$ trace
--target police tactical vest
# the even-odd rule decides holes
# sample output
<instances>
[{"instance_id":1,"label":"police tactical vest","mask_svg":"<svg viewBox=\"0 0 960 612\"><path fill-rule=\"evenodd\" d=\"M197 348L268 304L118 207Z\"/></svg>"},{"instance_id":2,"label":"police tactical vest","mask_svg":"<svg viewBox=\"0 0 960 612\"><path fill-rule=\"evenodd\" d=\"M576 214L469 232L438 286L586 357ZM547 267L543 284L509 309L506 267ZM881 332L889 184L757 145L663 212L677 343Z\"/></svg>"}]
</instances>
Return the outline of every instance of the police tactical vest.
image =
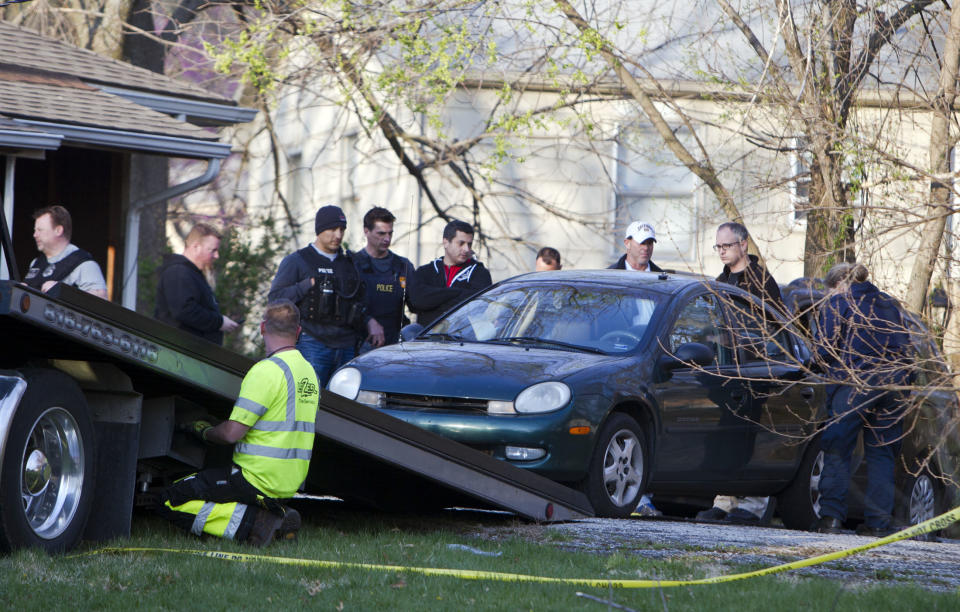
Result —
<instances>
[{"instance_id":1,"label":"police tactical vest","mask_svg":"<svg viewBox=\"0 0 960 612\"><path fill-rule=\"evenodd\" d=\"M342 253L332 261L315 250L313 246L309 245L298 252L311 270L314 280L314 284L298 305L305 320L320 324L356 327L362 325L365 309L362 300L362 283L351 254L347 251Z\"/></svg>"},{"instance_id":2,"label":"police tactical vest","mask_svg":"<svg viewBox=\"0 0 960 612\"><path fill-rule=\"evenodd\" d=\"M77 250L55 263L49 263L45 254L40 253L29 270L24 280L25 284L39 290L46 281L61 281L76 269L80 264L94 259L91 254L81 249Z\"/></svg>"},{"instance_id":3,"label":"police tactical vest","mask_svg":"<svg viewBox=\"0 0 960 612\"><path fill-rule=\"evenodd\" d=\"M395 315L398 320L402 307L407 280L405 267L401 258L395 254L389 253L390 265L389 270L380 270L373 266L373 259L368 255L358 254L356 258L359 270L366 285L368 308L368 314L374 317Z\"/></svg>"}]
</instances>

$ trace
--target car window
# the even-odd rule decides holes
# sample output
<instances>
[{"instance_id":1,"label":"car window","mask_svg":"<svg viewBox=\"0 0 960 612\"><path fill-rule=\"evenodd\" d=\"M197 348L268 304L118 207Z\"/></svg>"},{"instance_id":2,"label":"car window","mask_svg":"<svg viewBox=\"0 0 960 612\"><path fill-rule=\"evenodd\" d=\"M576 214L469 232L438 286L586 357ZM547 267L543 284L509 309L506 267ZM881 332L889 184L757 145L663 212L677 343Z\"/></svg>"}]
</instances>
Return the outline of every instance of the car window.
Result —
<instances>
[{"instance_id":1,"label":"car window","mask_svg":"<svg viewBox=\"0 0 960 612\"><path fill-rule=\"evenodd\" d=\"M479 295L437 323L428 333L444 334L468 341L486 342L509 341L549 341L606 352L626 352L637 348L657 307L663 300L661 295L633 287L610 287L597 284L545 283L508 283Z\"/></svg>"},{"instance_id":2,"label":"car window","mask_svg":"<svg viewBox=\"0 0 960 612\"><path fill-rule=\"evenodd\" d=\"M724 299L730 319L730 330L737 350L734 355L739 364L763 361L792 361L795 340L771 310L764 311L761 306L741 296L727 295Z\"/></svg>"},{"instance_id":3,"label":"car window","mask_svg":"<svg viewBox=\"0 0 960 612\"><path fill-rule=\"evenodd\" d=\"M715 355L714 364L727 365L731 363L731 342L714 296L705 294L693 297L682 307L668 336L668 348L673 354L681 345L691 342L701 343L712 349Z\"/></svg>"}]
</instances>

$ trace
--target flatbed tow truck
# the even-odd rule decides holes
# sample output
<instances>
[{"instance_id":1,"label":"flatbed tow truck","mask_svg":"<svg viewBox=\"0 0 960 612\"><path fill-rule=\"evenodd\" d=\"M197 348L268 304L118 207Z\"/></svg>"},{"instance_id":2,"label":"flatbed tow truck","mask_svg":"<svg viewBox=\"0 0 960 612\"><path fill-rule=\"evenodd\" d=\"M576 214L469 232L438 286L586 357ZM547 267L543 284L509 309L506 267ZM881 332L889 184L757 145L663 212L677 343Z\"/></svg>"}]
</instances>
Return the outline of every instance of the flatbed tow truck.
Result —
<instances>
[{"instance_id":1,"label":"flatbed tow truck","mask_svg":"<svg viewBox=\"0 0 960 612\"><path fill-rule=\"evenodd\" d=\"M129 536L134 506L149 506L156 488L219 459L217 455L176 430L176 424L206 414L227 419L244 374L254 361L108 301L60 284L43 294L14 280L0 280L0 546L0 550L37 546L52 552L72 549L81 539L98 540ZM443 507L454 504L502 509L536 521L558 521L593 515L592 507L581 493L326 391L319 401L316 448L304 492L395 508ZM0 212L2 248L9 270L17 270L6 223Z\"/></svg>"}]
</instances>

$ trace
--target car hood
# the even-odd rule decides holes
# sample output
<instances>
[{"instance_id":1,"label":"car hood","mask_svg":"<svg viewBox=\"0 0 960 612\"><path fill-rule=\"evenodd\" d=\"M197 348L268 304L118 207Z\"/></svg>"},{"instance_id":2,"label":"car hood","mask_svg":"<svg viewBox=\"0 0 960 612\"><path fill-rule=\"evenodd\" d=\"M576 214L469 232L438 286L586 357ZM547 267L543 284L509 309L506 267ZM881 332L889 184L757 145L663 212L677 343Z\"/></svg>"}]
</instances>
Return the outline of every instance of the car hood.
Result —
<instances>
[{"instance_id":1,"label":"car hood","mask_svg":"<svg viewBox=\"0 0 960 612\"><path fill-rule=\"evenodd\" d=\"M360 387L364 390L467 398L511 400L524 388L541 381L562 380L598 364L621 360L623 355L605 355L562 350L529 348L494 344L414 341L386 347L364 354L348 364L360 370L363 377Z\"/></svg>"}]
</instances>

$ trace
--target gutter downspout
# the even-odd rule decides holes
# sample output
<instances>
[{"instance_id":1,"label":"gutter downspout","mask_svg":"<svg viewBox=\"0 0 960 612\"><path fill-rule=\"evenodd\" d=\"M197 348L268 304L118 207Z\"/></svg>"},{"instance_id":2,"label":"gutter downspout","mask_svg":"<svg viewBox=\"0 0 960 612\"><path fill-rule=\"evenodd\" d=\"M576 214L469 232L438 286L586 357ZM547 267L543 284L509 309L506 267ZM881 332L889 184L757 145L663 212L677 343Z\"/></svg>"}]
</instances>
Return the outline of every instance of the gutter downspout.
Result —
<instances>
[{"instance_id":1,"label":"gutter downspout","mask_svg":"<svg viewBox=\"0 0 960 612\"><path fill-rule=\"evenodd\" d=\"M17 270L15 257L12 247L12 239L14 196L15 162L17 157L11 156L5 156L5 178L2 197L3 209L2 221L3 225L3 247L4 255L0 264L0 278L20 281L19 269Z\"/></svg>"},{"instance_id":2,"label":"gutter downspout","mask_svg":"<svg viewBox=\"0 0 960 612\"><path fill-rule=\"evenodd\" d=\"M218 174L221 167L221 158L209 158L206 170L203 175L180 184L172 186L164 190L131 203L127 216L124 258L124 269L122 289L122 305L131 310L136 310L138 269L139 233L141 212L143 208L181 195L212 182Z\"/></svg>"}]
</instances>

